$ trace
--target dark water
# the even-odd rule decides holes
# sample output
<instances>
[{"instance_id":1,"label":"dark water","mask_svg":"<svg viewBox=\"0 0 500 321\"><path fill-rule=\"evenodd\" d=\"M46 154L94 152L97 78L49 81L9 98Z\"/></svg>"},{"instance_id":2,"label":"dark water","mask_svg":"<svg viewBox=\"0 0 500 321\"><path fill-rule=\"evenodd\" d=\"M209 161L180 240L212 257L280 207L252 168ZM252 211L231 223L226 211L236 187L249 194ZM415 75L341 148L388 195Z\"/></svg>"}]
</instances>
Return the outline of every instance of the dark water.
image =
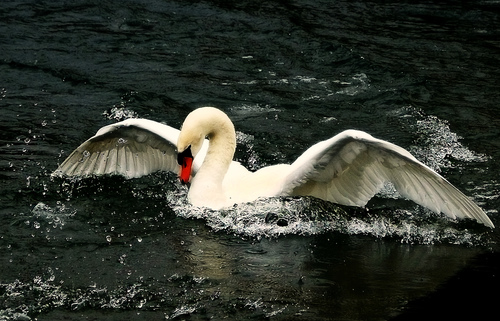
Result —
<instances>
[{"instance_id":1,"label":"dark water","mask_svg":"<svg viewBox=\"0 0 500 321\"><path fill-rule=\"evenodd\" d=\"M145 117L178 127L191 109L209 104L223 109L234 120L240 145L236 157L252 170L273 163L293 161L308 146L348 128L360 129L405 147L474 199L499 227L500 93L500 4L496 1L256 1L248 2L142 1L3 1L0 5L0 110L0 320L223 320L351 320L424 319L431 315L461 318L498 315L494 293L498 290L499 234L472 222L454 222L431 213L407 201L394 199L390 189L368 204L369 211L337 207L310 199L270 199L222 212L208 212L190 207L185 201L186 191L171 174L159 173L130 181L115 176L75 181L50 178L50 174L69 153L102 126L129 117Z\"/></svg>"}]
</instances>

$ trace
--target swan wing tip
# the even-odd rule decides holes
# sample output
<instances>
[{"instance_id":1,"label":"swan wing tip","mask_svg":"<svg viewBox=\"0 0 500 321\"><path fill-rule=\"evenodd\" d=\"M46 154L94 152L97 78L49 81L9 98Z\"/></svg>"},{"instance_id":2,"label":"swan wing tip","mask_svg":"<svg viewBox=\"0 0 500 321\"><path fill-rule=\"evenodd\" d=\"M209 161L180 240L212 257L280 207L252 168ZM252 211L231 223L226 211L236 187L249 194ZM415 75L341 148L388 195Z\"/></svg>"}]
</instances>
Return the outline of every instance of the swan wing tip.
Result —
<instances>
[{"instance_id":1,"label":"swan wing tip","mask_svg":"<svg viewBox=\"0 0 500 321\"><path fill-rule=\"evenodd\" d=\"M491 220L485 213L481 211L481 215L479 217L475 217L476 220L480 223L481 223L487 227L488 227L494 230L495 226Z\"/></svg>"}]
</instances>

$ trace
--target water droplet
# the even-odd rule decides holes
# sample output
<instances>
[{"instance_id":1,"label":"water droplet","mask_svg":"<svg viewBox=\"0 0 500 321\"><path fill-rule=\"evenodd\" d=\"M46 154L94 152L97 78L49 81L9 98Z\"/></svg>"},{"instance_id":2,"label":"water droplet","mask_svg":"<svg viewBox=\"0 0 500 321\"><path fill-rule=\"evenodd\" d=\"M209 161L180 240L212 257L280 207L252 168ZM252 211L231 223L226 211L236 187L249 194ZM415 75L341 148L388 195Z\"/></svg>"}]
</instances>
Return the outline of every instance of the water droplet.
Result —
<instances>
[{"instance_id":1,"label":"water droplet","mask_svg":"<svg viewBox=\"0 0 500 321\"><path fill-rule=\"evenodd\" d=\"M138 302L137 307L137 308L141 309L145 304L146 303L146 299L142 299Z\"/></svg>"},{"instance_id":2,"label":"water droplet","mask_svg":"<svg viewBox=\"0 0 500 321\"><path fill-rule=\"evenodd\" d=\"M128 255L124 254L120 256L118 260L120 264L125 264L125 261L127 256Z\"/></svg>"},{"instance_id":3,"label":"water droplet","mask_svg":"<svg viewBox=\"0 0 500 321\"><path fill-rule=\"evenodd\" d=\"M106 241L109 242L113 241L112 240L112 237L109 235L106 236Z\"/></svg>"}]
</instances>

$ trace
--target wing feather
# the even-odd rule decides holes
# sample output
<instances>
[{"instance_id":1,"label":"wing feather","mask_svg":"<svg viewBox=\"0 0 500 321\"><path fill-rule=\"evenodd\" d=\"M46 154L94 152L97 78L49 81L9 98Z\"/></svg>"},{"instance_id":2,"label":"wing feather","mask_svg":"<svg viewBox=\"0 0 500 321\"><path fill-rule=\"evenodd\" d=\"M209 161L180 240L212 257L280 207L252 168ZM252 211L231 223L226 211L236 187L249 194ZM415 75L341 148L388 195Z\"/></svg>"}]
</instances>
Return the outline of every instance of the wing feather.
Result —
<instances>
[{"instance_id":1,"label":"wing feather","mask_svg":"<svg viewBox=\"0 0 500 321\"><path fill-rule=\"evenodd\" d=\"M284 195L308 195L345 205L358 206L363 206L388 183L392 183L398 192L403 196L438 213L442 212L452 218L471 218L493 228L493 224L486 214L471 200L440 175L416 159L406 150L398 146L382 140L377 139L361 131L349 130L341 133L327 140L314 145L296 160L290 167L289 173L284 180L282 189Z\"/></svg>"},{"instance_id":2,"label":"wing feather","mask_svg":"<svg viewBox=\"0 0 500 321\"><path fill-rule=\"evenodd\" d=\"M178 168L176 160L176 143L179 134L178 130L166 125L146 119L129 119L122 122L103 127L91 138L86 141L73 151L54 173L54 175L65 176L81 176L115 174L124 176L128 178L139 177L157 171L168 171L177 172Z\"/></svg>"}]
</instances>

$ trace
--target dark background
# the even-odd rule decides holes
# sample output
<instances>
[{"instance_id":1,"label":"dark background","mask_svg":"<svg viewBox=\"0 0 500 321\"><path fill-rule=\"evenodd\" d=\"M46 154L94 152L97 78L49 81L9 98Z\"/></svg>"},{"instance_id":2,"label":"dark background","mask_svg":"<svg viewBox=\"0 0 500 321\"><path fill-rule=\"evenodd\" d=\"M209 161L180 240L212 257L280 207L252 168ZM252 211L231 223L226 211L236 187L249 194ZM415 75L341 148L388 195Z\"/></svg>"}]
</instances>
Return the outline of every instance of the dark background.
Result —
<instances>
[{"instance_id":1,"label":"dark background","mask_svg":"<svg viewBox=\"0 0 500 321\"><path fill-rule=\"evenodd\" d=\"M403 146L440 173L477 202L498 227L499 161L500 6L493 1L235 1L147 1L2 1L0 11L0 320L41 320L204 320L208 319L269 320L400 320L447 316L460 319L497 315L499 233L469 221L454 222L394 196L390 189L368 204L368 209L339 208L313 199L272 199L222 212L208 212L186 205L186 192L173 174L157 173L133 181L112 176L77 181L50 178L51 174L70 152L104 125L130 117L143 117L163 122L178 128L190 110L207 105L219 107L233 119L238 135L237 159L251 169L281 162L291 162L310 145L351 127ZM283 218L289 225L281 227L271 218Z\"/></svg>"}]
</instances>

